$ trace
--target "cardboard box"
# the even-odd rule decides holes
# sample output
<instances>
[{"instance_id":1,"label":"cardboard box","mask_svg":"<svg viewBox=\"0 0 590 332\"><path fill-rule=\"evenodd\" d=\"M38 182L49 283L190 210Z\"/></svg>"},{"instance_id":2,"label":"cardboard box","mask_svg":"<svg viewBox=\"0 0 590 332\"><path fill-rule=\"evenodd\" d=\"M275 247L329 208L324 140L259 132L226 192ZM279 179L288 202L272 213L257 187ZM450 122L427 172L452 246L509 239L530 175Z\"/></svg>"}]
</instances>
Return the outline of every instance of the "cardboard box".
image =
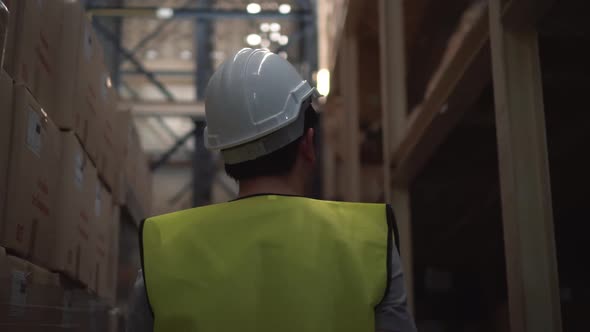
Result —
<instances>
[{"instance_id":1,"label":"cardboard box","mask_svg":"<svg viewBox=\"0 0 590 332\"><path fill-rule=\"evenodd\" d=\"M115 133L116 141L120 143L116 152L121 164L121 170L118 174L112 191L116 202L122 205L127 203L127 194L135 180L136 174L134 166L134 160L136 160L139 150L139 138L137 133L133 124L133 117L131 111L119 111L115 113Z\"/></svg>"},{"instance_id":2,"label":"cardboard box","mask_svg":"<svg viewBox=\"0 0 590 332\"><path fill-rule=\"evenodd\" d=\"M148 159L144 152L137 132L133 122L133 117L131 111L118 111L116 115L117 132L123 137L118 141L125 142L120 153L124 172L116 181L117 183L115 193L116 199L119 203L127 205L133 213L133 218L145 218L151 213L152 187L152 177ZM120 196L124 199L119 200Z\"/></svg>"},{"instance_id":3,"label":"cardboard box","mask_svg":"<svg viewBox=\"0 0 590 332\"><path fill-rule=\"evenodd\" d=\"M61 306L63 297L63 292L60 286L60 276L16 257L7 255L5 249L0 247L0 330L5 331L46 331L40 327L61 324L62 316Z\"/></svg>"},{"instance_id":4,"label":"cardboard box","mask_svg":"<svg viewBox=\"0 0 590 332\"><path fill-rule=\"evenodd\" d=\"M100 137L102 129L102 124L100 120L101 114L104 110L104 103L108 95L106 85L106 81L103 75L103 60L102 49L92 27L91 22L83 21L83 42L78 61L78 78L74 95L74 107L77 111L74 123L74 128L76 133L82 142L84 147L92 160L96 163L98 148L98 137Z\"/></svg>"},{"instance_id":5,"label":"cardboard box","mask_svg":"<svg viewBox=\"0 0 590 332\"><path fill-rule=\"evenodd\" d=\"M115 301L116 287L116 273L118 262L118 228L119 208L113 200L111 195L103 185L99 182L96 188L96 221L95 240L96 258L97 284L90 289L95 290L100 297L111 302ZM117 258L113 257L116 251ZM115 241L117 242L115 247Z\"/></svg>"},{"instance_id":6,"label":"cardboard box","mask_svg":"<svg viewBox=\"0 0 590 332\"><path fill-rule=\"evenodd\" d=\"M109 314L110 308L103 303L97 300L96 296L90 293L86 290L82 290L71 284L64 283L63 315L62 324L66 326L71 326L75 327L74 331L79 332L97 331L98 332L107 331L109 327Z\"/></svg>"},{"instance_id":7,"label":"cardboard box","mask_svg":"<svg viewBox=\"0 0 590 332\"><path fill-rule=\"evenodd\" d=\"M79 2L73 1L53 0L55 1L44 1L44 10L41 20L42 29L39 36L40 40L38 59L46 62L49 70L42 72L35 87L34 94L46 111L60 129L74 130L77 118L79 123L82 116L78 114L79 109L74 106L74 98L79 82L79 63L84 66L93 65L86 58L80 59L84 45L83 32L85 19L85 13ZM78 130L82 129L82 124L78 123Z\"/></svg>"},{"instance_id":8,"label":"cardboard box","mask_svg":"<svg viewBox=\"0 0 590 332\"><path fill-rule=\"evenodd\" d=\"M8 31L4 64L4 68L8 73L17 83L26 85L32 91L36 80L41 71L46 70L43 66L44 64L37 61L37 57L42 8L45 1L33 0L8 0L4 1L10 12L8 23Z\"/></svg>"},{"instance_id":9,"label":"cardboard box","mask_svg":"<svg viewBox=\"0 0 590 332\"><path fill-rule=\"evenodd\" d=\"M121 144L120 137L122 136L116 131L118 128L115 123L115 111L117 106L118 96L111 84L110 76L105 67L103 76L106 84L106 91L104 103L105 107L101 115L102 129L98 138L98 148L97 167L99 175L111 192L114 192L118 173L121 171L121 159L119 151Z\"/></svg>"},{"instance_id":10,"label":"cardboard box","mask_svg":"<svg viewBox=\"0 0 590 332\"><path fill-rule=\"evenodd\" d=\"M111 239L109 246L110 250L107 263L107 281L105 289L106 293L105 299L109 305L115 307L117 300L117 296L119 265L119 248L120 235L119 237L120 226L121 210L120 206L115 204L114 206L113 221L110 225L110 231Z\"/></svg>"},{"instance_id":11,"label":"cardboard box","mask_svg":"<svg viewBox=\"0 0 590 332\"><path fill-rule=\"evenodd\" d=\"M28 257L34 252L49 252L51 248L47 247L46 241L37 241L39 237L49 230L55 213L55 199L57 195L57 178L60 155L60 135L57 128L23 85L14 85L13 130L12 134L8 184L5 215L5 221L0 239L3 246L14 250L23 257Z\"/></svg>"},{"instance_id":12,"label":"cardboard box","mask_svg":"<svg viewBox=\"0 0 590 332\"><path fill-rule=\"evenodd\" d=\"M4 3L0 1L0 71L3 67L5 50L8 27L8 22L9 14L8 10L4 4Z\"/></svg>"},{"instance_id":13,"label":"cardboard box","mask_svg":"<svg viewBox=\"0 0 590 332\"><path fill-rule=\"evenodd\" d=\"M133 192L137 198L140 207L143 214L143 219L151 215L152 193L152 175L151 170L149 165L149 161L143 150L140 150L139 156L136 160L137 165L136 168L136 172L137 174Z\"/></svg>"},{"instance_id":14,"label":"cardboard box","mask_svg":"<svg viewBox=\"0 0 590 332\"><path fill-rule=\"evenodd\" d=\"M37 243L42 243L41 247L50 249L44 252L34 251L33 260L52 270L61 272L65 275L87 286L95 281L92 247L90 243L93 231L94 189L96 185L97 171L89 159L78 140L72 132L61 132L61 159L59 165L59 171L56 175L58 182L57 197L55 207L55 212L49 227L37 239Z\"/></svg>"},{"instance_id":15,"label":"cardboard box","mask_svg":"<svg viewBox=\"0 0 590 332\"><path fill-rule=\"evenodd\" d=\"M12 130L12 114L13 107L12 103L13 99L13 82L11 77L9 77L7 73L0 69L0 233L4 222L4 212L6 196L7 194L8 166L10 151L10 145Z\"/></svg>"}]
</instances>

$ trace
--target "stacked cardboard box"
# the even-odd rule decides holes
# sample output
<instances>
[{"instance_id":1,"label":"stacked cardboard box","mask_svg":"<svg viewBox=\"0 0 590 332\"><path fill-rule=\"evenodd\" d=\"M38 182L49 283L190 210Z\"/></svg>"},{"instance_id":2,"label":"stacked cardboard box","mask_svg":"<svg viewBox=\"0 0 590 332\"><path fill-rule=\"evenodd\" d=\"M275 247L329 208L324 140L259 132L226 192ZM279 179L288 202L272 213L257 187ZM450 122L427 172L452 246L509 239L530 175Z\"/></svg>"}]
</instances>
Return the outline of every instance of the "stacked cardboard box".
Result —
<instances>
[{"instance_id":1,"label":"stacked cardboard box","mask_svg":"<svg viewBox=\"0 0 590 332\"><path fill-rule=\"evenodd\" d=\"M54 0L12 0L7 3L10 10L7 49L4 68L17 83L27 86L59 128L67 130L73 130L82 142L90 157L95 161L97 157L98 139L101 131L99 119L106 105L105 79L102 72L103 56L101 46L89 21L85 18L82 6L76 1Z\"/></svg>"},{"instance_id":2,"label":"stacked cardboard box","mask_svg":"<svg viewBox=\"0 0 590 332\"><path fill-rule=\"evenodd\" d=\"M118 222L112 222L119 219L119 207L113 202L112 195L108 192L104 186L99 183L96 188L96 199L95 203L96 221L96 229L92 241L95 248L97 258L97 282L92 287L100 297L111 303L115 302L116 288L116 278L118 263Z\"/></svg>"},{"instance_id":3,"label":"stacked cardboard box","mask_svg":"<svg viewBox=\"0 0 590 332\"><path fill-rule=\"evenodd\" d=\"M139 203L140 207L146 217L152 214L150 210L152 202L152 191L151 170L149 165L149 161L146 155L142 151L136 160L136 164L135 168L137 173L136 180L134 187L134 191Z\"/></svg>"},{"instance_id":4,"label":"stacked cardboard box","mask_svg":"<svg viewBox=\"0 0 590 332\"><path fill-rule=\"evenodd\" d=\"M43 235L47 231L51 231L53 218L55 214L55 200L57 196L57 173L61 155L59 131L29 92L23 85L15 85L14 90L12 134L9 162L9 171L6 203L5 218L1 233L1 243L24 257L43 257L51 250L49 242L38 241L38 235Z\"/></svg>"},{"instance_id":5,"label":"stacked cardboard box","mask_svg":"<svg viewBox=\"0 0 590 332\"><path fill-rule=\"evenodd\" d=\"M40 25L43 2L35 0L6 0L4 1L10 12L8 20L8 31L4 63L4 67L10 76L19 84L23 84L32 89L37 78L45 68L43 66L43 62L37 62L37 56L39 35L41 29Z\"/></svg>"},{"instance_id":6,"label":"stacked cardboard box","mask_svg":"<svg viewBox=\"0 0 590 332\"><path fill-rule=\"evenodd\" d=\"M0 331L22 331L26 332L37 331L67 331L68 329L59 327L62 322L62 311L63 291L60 285L60 276L16 257L7 255L4 248L0 248L0 295Z\"/></svg>"},{"instance_id":7,"label":"stacked cardboard box","mask_svg":"<svg viewBox=\"0 0 590 332\"><path fill-rule=\"evenodd\" d=\"M123 172L119 172L115 180L115 185L113 190L113 194L116 200L127 205L135 205L142 217L150 216L152 200L152 176L148 158L142 148L140 138L133 120L133 113L129 110L122 110L114 113L115 130L118 136L118 142L122 143L117 152Z\"/></svg>"},{"instance_id":8,"label":"stacked cardboard box","mask_svg":"<svg viewBox=\"0 0 590 332\"><path fill-rule=\"evenodd\" d=\"M1 257L22 263L21 270L33 271L37 276L59 274L61 282L57 287L52 281L50 286L65 294L61 302L65 308L77 308L61 319L62 323L72 319L73 325L93 326L96 316L89 313L85 319L75 315L77 311L93 312L104 303L115 305L119 251L119 213L121 205L129 204L128 198L135 202L144 218L149 212L151 201L151 175L130 112L117 112L117 94L111 85L110 76L105 66L101 47L80 3L69 0L10 0L5 2L11 12L6 24L8 28L6 60L0 75L0 217L0 245L23 260L0 254L0 314L14 309L2 306L15 301L2 301L6 286L16 282L9 278L2 279L3 272L16 270ZM64 323L55 331L77 330ZM22 326L24 331L37 331L35 326ZM2 13L0 9L0 37L2 33ZM43 322L52 321L53 316L44 317ZM34 276L34 284L42 282ZM27 294L27 301L35 296Z\"/></svg>"},{"instance_id":9,"label":"stacked cardboard box","mask_svg":"<svg viewBox=\"0 0 590 332\"><path fill-rule=\"evenodd\" d=\"M90 241L93 231L93 213L94 191L97 181L96 169L89 159L73 132L61 132L61 156L58 171L55 175L58 183L57 197L50 229L37 238L38 242L47 243L41 246L50 249L41 256L37 253L32 257L35 261L55 271L59 271L85 285L94 284L96 276L94 258Z\"/></svg>"},{"instance_id":10,"label":"stacked cardboard box","mask_svg":"<svg viewBox=\"0 0 590 332\"><path fill-rule=\"evenodd\" d=\"M95 296L62 279L59 275L19 258L7 254L4 248L0 247L0 311L0 331L39 332L60 332L115 331L111 327L110 307L96 300Z\"/></svg>"},{"instance_id":11,"label":"stacked cardboard box","mask_svg":"<svg viewBox=\"0 0 590 332\"><path fill-rule=\"evenodd\" d=\"M121 111L116 113L115 118L117 128L116 131L121 135L120 142L125 142L123 147L118 151L123 168L123 172L117 177L114 193L117 200L121 200L126 204L134 208L140 216L134 216L137 218L144 218L150 215L152 195L152 183L151 172L147 157L142 149L138 133L133 123L133 117L131 111Z\"/></svg>"},{"instance_id":12,"label":"stacked cardboard box","mask_svg":"<svg viewBox=\"0 0 590 332\"><path fill-rule=\"evenodd\" d=\"M117 131L119 129L116 124L116 111L118 100L117 94L111 83L110 75L105 67L103 70L103 79L105 82L104 89L104 101L105 107L99 120L101 122L100 127L102 128L101 135L97 138L98 144L98 150L97 167L101 178L114 195L117 179L122 163L120 150L122 145L121 136ZM120 203L124 203L118 196L114 198Z\"/></svg>"}]
</instances>

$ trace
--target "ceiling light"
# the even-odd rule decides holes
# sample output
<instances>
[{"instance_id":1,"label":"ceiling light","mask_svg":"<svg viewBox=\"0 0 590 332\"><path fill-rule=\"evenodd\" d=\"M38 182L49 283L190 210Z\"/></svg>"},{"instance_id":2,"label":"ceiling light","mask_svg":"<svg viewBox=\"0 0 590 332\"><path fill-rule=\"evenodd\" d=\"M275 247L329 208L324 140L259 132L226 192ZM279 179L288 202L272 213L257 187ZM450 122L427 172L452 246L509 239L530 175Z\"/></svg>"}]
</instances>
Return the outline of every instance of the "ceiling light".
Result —
<instances>
[{"instance_id":1,"label":"ceiling light","mask_svg":"<svg viewBox=\"0 0 590 332\"><path fill-rule=\"evenodd\" d=\"M278 55L282 58L286 60L288 59L288 55L287 52L283 51L279 52Z\"/></svg>"},{"instance_id":2,"label":"ceiling light","mask_svg":"<svg viewBox=\"0 0 590 332\"><path fill-rule=\"evenodd\" d=\"M262 23L260 26L260 30L263 32L269 32L270 30L270 24L268 23Z\"/></svg>"},{"instance_id":3,"label":"ceiling light","mask_svg":"<svg viewBox=\"0 0 590 332\"><path fill-rule=\"evenodd\" d=\"M256 3L251 3L247 5L247 12L251 14L257 14L261 12L261 8L260 4Z\"/></svg>"},{"instance_id":4,"label":"ceiling light","mask_svg":"<svg viewBox=\"0 0 590 332\"><path fill-rule=\"evenodd\" d=\"M108 88L112 88L112 81L109 75L108 77L107 75L106 80L106 87Z\"/></svg>"},{"instance_id":5,"label":"ceiling light","mask_svg":"<svg viewBox=\"0 0 590 332\"><path fill-rule=\"evenodd\" d=\"M180 53L180 58L183 60L188 60L192 59L193 53L192 55L192 51L188 50L182 50Z\"/></svg>"},{"instance_id":6,"label":"ceiling light","mask_svg":"<svg viewBox=\"0 0 590 332\"><path fill-rule=\"evenodd\" d=\"M267 39L263 39L261 42L260 46L263 48L269 48L271 44L271 42Z\"/></svg>"},{"instance_id":7,"label":"ceiling light","mask_svg":"<svg viewBox=\"0 0 590 332\"><path fill-rule=\"evenodd\" d=\"M153 49L150 49L146 51L145 55L146 59L151 60L155 60L158 56L159 55L158 51Z\"/></svg>"},{"instance_id":8,"label":"ceiling light","mask_svg":"<svg viewBox=\"0 0 590 332\"><path fill-rule=\"evenodd\" d=\"M278 41L279 44L285 46L283 45L287 45L289 42L289 37L285 35L284 35L280 36L280 37Z\"/></svg>"},{"instance_id":9,"label":"ceiling light","mask_svg":"<svg viewBox=\"0 0 590 332\"><path fill-rule=\"evenodd\" d=\"M269 37L270 37L270 40L274 42L279 42L280 38L281 38L281 34L278 32L272 32Z\"/></svg>"},{"instance_id":10,"label":"ceiling light","mask_svg":"<svg viewBox=\"0 0 590 332\"><path fill-rule=\"evenodd\" d=\"M291 6L288 4L281 4L279 7L279 12L282 14L289 14L291 11Z\"/></svg>"},{"instance_id":11,"label":"ceiling light","mask_svg":"<svg viewBox=\"0 0 590 332\"><path fill-rule=\"evenodd\" d=\"M318 71L317 76L317 89L321 96L326 96L329 94L330 90L330 74L329 70L325 69L322 69Z\"/></svg>"},{"instance_id":12,"label":"ceiling light","mask_svg":"<svg viewBox=\"0 0 590 332\"><path fill-rule=\"evenodd\" d=\"M246 42L251 46L256 46L261 44L262 39L260 35L256 34L251 34L246 37Z\"/></svg>"},{"instance_id":13,"label":"ceiling light","mask_svg":"<svg viewBox=\"0 0 590 332\"><path fill-rule=\"evenodd\" d=\"M174 16L174 10L171 8L165 7L161 7L163 8L158 8L156 12L156 17L160 19L169 19Z\"/></svg>"},{"instance_id":14,"label":"ceiling light","mask_svg":"<svg viewBox=\"0 0 590 332\"><path fill-rule=\"evenodd\" d=\"M270 24L270 30L273 32L279 32L281 29L281 25L278 23L275 22Z\"/></svg>"}]
</instances>

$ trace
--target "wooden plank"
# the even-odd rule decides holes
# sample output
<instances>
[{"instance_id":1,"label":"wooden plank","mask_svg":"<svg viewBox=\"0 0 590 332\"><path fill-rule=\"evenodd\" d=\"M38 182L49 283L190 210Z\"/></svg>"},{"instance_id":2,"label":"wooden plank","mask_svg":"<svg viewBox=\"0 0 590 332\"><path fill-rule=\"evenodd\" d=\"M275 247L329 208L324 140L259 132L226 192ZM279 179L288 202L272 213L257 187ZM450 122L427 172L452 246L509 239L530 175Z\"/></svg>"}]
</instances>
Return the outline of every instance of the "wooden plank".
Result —
<instances>
[{"instance_id":1,"label":"wooden plank","mask_svg":"<svg viewBox=\"0 0 590 332\"><path fill-rule=\"evenodd\" d=\"M484 77L475 77L469 80L465 79L470 69L485 74L489 69L489 60L486 64L484 47L489 43L489 29L486 10L477 20L465 36L454 56L441 71L436 85L432 88L431 92L420 108L414 111L410 118L409 127L401 143L394 153L392 163L394 169L393 180L396 185L407 185L431 156L436 146L441 143L445 136L457 123L462 113L456 114L451 112L457 110L464 112L466 107L449 108L449 99L459 87L471 92L463 96L472 99L474 95L473 87L483 89L487 83Z\"/></svg>"},{"instance_id":2,"label":"wooden plank","mask_svg":"<svg viewBox=\"0 0 590 332\"><path fill-rule=\"evenodd\" d=\"M341 49L342 39L345 34L356 31L358 25L358 21L363 17L362 12L362 8L364 4L363 0L320 0L318 3L318 31L320 43L319 53L319 60L321 68L325 68L331 70L336 70L338 53Z\"/></svg>"},{"instance_id":3,"label":"wooden plank","mask_svg":"<svg viewBox=\"0 0 590 332\"><path fill-rule=\"evenodd\" d=\"M345 200L352 201L359 201L361 193L360 151L359 128L359 92L360 90L358 76L359 71L358 50L358 41L355 35L351 33L345 33L342 39L341 48L339 58L339 75L343 102L344 120L344 124L341 128L342 135L340 135L343 145L346 147L344 160L346 177L342 180L346 183L344 195Z\"/></svg>"},{"instance_id":4,"label":"wooden plank","mask_svg":"<svg viewBox=\"0 0 590 332\"><path fill-rule=\"evenodd\" d=\"M413 310L414 297L413 290L413 269L410 200L410 195L407 188L399 188L393 189L391 185L391 161L393 152L400 143L405 134L407 124L406 60L405 62L406 45L404 30L404 21L403 2L399 0L379 0L379 23L381 74L381 90L382 114L384 190L386 202L391 203L394 209L397 221L400 240L400 248L405 279L409 307Z\"/></svg>"},{"instance_id":5,"label":"wooden plank","mask_svg":"<svg viewBox=\"0 0 590 332\"><path fill-rule=\"evenodd\" d=\"M340 0L334 1L320 0L318 3L318 28L319 50L319 62L320 68L324 68L333 71L337 69L336 66L337 51L339 50L341 36L343 35L344 27L346 20L349 0Z\"/></svg>"},{"instance_id":6,"label":"wooden plank","mask_svg":"<svg viewBox=\"0 0 590 332\"><path fill-rule=\"evenodd\" d=\"M559 288L553 224L552 205L540 65L537 33L534 25L524 25L516 29L502 22L502 0L490 0L490 19L497 134L504 233L504 240L507 270L511 330L524 332L561 331Z\"/></svg>"},{"instance_id":7,"label":"wooden plank","mask_svg":"<svg viewBox=\"0 0 590 332\"><path fill-rule=\"evenodd\" d=\"M403 4L401 0L379 0L379 7L380 38L381 84L382 120L384 170L384 189L386 202L391 202L391 166L392 155L404 136L406 131L407 105L406 76L406 64L405 59L406 45L404 35L404 21Z\"/></svg>"}]
</instances>

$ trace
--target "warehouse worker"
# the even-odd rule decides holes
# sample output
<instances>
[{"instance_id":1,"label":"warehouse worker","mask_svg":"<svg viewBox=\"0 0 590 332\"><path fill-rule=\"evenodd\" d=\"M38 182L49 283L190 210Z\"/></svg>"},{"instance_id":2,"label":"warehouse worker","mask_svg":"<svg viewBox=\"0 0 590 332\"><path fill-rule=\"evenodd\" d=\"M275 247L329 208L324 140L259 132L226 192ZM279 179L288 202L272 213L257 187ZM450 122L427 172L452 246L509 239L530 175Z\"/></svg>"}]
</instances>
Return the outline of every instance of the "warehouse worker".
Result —
<instances>
[{"instance_id":1,"label":"warehouse worker","mask_svg":"<svg viewBox=\"0 0 590 332\"><path fill-rule=\"evenodd\" d=\"M208 148L221 151L227 173L240 183L239 198L231 202L192 209L147 219L141 229L142 269L131 304L128 331L269 332L364 332L369 331L398 332L415 331L414 322L408 310L392 210L384 204L367 204L320 201L303 197L308 181L314 173L317 152L314 143L316 114L311 104L316 92L286 60L266 50L243 49L223 65L212 77L207 88L205 141Z\"/></svg>"}]
</instances>

